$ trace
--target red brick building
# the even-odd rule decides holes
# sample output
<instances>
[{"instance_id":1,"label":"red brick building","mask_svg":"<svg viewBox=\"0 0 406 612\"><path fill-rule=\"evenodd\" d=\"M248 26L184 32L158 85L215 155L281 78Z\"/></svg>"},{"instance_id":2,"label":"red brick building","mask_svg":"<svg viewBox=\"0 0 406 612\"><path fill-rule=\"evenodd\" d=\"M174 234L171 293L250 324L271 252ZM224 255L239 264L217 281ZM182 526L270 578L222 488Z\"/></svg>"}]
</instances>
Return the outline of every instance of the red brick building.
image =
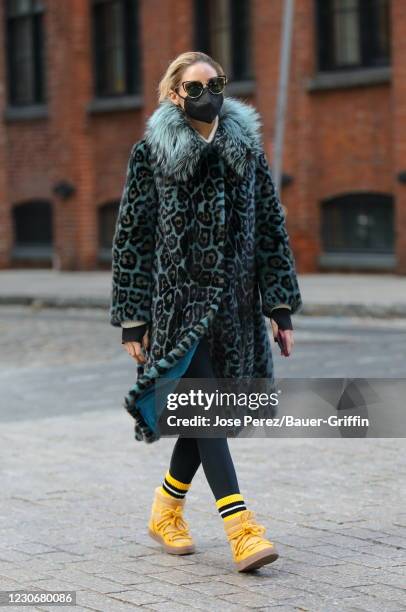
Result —
<instances>
[{"instance_id":1,"label":"red brick building","mask_svg":"<svg viewBox=\"0 0 406 612\"><path fill-rule=\"evenodd\" d=\"M112 232L131 145L142 136L145 121L157 105L157 84L170 60L185 50L198 49L210 53L222 63L229 78L227 92L255 105L262 114L267 155L271 163L284 0L73 0L58 2L51 0L1 0L0 11L0 91L0 267L27 266L53 266L58 269L86 270L109 267ZM280 197L287 210L287 224L299 271L336 270L386 270L406 274L406 0L296 0L283 158L283 184Z\"/></svg>"}]
</instances>

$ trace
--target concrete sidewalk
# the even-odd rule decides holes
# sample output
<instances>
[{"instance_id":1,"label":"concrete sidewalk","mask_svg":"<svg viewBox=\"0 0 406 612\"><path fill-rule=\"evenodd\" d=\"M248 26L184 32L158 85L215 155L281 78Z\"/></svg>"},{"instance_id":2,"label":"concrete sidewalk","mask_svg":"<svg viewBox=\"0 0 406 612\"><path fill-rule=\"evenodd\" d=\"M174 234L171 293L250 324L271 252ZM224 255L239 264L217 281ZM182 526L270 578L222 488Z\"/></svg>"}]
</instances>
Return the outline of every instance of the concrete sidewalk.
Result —
<instances>
[{"instance_id":1,"label":"concrete sidewalk","mask_svg":"<svg viewBox=\"0 0 406 612\"><path fill-rule=\"evenodd\" d=\"M389 317L406 317L406 276L384 274L310 274L298 276L304 304L302 315L334 315ZM23 269L21 270L0 270L0 304L30 304L34 302L55 307L89 307L108 308L111 289L111 271L68 272Z\"/></svg>"},{"instance_id":2,"label":"concrete sidewalk","mask_svg":"<svg viewBox=\"0 0 406 612\"><path fill-rule=\"evenodd\" d=\"M188 496L186 515L197 544L197 554L178 558L165 554L149 537L146 529L153 492L165 472L174 440L165 438L151 446L133 441L129 422L118 409L3 423L0 432L2 453L0 541L0 590L76 590L78 609L108 612L137 610L171 612L205 611L318 612L400 612L405 609L406 518L404 493L399 481L406 468L405 440L390 439L266 439L250 438L230 440L244 497L280 550L280 560L249 575L236 573L213 497L200 467ZM34 607L17 609L52 610L56 608L38 604Z\"/></svg>"}]
</instances>

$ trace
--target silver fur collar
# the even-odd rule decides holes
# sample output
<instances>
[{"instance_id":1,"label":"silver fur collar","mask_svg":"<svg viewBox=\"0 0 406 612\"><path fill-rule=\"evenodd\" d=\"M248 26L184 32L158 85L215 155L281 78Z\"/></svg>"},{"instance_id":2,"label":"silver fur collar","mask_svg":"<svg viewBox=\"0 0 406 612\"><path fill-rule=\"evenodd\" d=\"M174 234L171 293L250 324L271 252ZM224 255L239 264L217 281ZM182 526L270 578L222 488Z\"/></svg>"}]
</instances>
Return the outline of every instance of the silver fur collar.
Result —
<instances>
[{"instance_id":1,"label":"silver fur collar","mask_svg":"<svg viewBox=\"0 0 406 612\"><path fill-rule=\"evenodd\" d=\"M153 157L165 176L171 176L178 180L185 181L193 174L203 150L211 144L234 170L238 175L242 176L251 157L256 155L262 150L261 119L257 110L252 106L233 97L225 97L219 113L219 123L212 143L205 142L191 125L183 110L168 99L162 101L147 121L144 137Z\"/></svg>"}]
</instances>

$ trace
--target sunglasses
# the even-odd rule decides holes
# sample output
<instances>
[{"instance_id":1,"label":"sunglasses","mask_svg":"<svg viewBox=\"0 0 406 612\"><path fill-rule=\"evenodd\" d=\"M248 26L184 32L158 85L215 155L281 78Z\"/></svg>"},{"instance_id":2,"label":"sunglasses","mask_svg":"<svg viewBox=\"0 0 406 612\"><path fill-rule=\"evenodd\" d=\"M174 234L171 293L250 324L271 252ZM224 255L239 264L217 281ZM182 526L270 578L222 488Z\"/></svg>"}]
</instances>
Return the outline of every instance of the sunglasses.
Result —
<instances>
[{"instance_id":1,"label":"sunglasses","mask_svg":"<svg viewBox=\"0 0 406 612\"><path fill-rule=\"evenodd\" d=\"M209 79L206 86L201 82L196 80L185 81L181 83L188 96L191 98L198 98L202 95L203 91L207 88L211 93L216 95L221 94L224 90L225 86L227 82L227 77L224 75L218 75L220 76L213 77ZM180 86L174 89L179 94Z\"/></svg>"}]
</instances>

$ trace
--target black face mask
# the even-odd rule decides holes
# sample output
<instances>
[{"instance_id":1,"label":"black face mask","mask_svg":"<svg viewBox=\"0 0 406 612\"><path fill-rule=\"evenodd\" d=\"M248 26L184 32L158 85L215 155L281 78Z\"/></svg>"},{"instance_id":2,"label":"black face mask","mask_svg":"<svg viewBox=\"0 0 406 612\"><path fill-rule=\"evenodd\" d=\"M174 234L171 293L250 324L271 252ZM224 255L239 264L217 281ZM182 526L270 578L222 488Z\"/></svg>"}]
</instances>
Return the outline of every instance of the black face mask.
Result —
<instances>
[{"instance_id":1,"label":"black face mask","mask_svg":"<svg viewBox=\"0 0 406 612\"><path fill-rule=\"evenodd\" d=\"M224 100L223 94L213 94L207 89L205 89L202 95L198 98L190 98L188 95L184 100L184 111L192 118L202 122L211 123L215 118L219 112Z\"/></svg>"}]
</instances>

